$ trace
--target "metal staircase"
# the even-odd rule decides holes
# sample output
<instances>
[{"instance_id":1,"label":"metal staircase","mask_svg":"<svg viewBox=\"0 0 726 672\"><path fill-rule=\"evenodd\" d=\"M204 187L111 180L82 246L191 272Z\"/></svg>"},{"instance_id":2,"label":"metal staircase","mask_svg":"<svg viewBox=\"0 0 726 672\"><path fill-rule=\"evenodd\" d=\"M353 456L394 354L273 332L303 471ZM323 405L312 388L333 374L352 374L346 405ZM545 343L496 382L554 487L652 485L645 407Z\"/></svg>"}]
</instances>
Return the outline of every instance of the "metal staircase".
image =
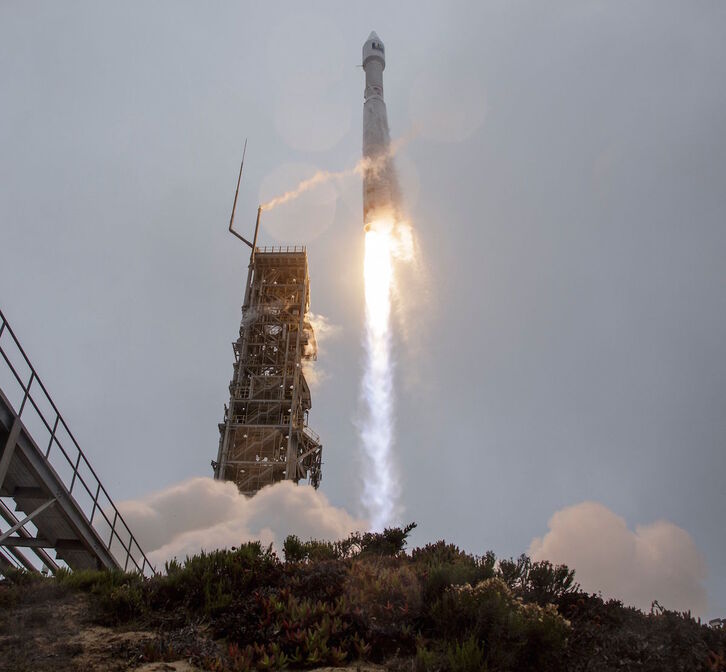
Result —
<instances>
[{"instance_id":1,"label":"metal staircase","mask_svg":"<svg viewBox=\"0 0 726 672\"><path fill-rule=\"evenodd\" d=\"M87 459L37 374L2 312L0 311L0 476L0 573L6 567L23 567L32 571L43 565L54 573L63 563L72 569L105 568L139 572L147 576L154 574L154 569Z\"/></svg>"}]
</instances>

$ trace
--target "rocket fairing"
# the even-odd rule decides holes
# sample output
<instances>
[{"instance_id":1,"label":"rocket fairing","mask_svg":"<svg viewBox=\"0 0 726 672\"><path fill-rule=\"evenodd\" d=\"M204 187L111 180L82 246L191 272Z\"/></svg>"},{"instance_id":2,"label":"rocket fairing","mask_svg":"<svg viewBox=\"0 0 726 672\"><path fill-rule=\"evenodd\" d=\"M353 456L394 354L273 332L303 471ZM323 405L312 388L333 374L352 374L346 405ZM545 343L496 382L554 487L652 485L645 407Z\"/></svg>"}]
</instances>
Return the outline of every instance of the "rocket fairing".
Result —
<instances>
[{"instance_id":1,"label":"rocket fairing","mask_svg":"<svg viewBox=\"0 0 726 672\"><path fill-rule=\"evenodd\" d=\"M387 117L387 112L383 94L383 71L385 67L385 46L375 32L371 32L362 49L362 66L365 72L365 84L363 118L363 157L364 161L363 192L364 225L367 231L371 223L379 219L390 218L397 208L398 200L398 187L390 152L390 136Z\"/></svg>"}]
</instances>

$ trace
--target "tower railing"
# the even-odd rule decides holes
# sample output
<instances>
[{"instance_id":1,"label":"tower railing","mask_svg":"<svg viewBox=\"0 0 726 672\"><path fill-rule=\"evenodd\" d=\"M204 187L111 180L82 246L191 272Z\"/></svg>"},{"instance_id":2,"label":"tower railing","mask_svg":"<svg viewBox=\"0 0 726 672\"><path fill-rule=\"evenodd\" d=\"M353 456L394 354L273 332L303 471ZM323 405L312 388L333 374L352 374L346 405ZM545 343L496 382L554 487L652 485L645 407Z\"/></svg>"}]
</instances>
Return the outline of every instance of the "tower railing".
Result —
<instances>
[{"instance_id":1,"label":"tower railing","mask_svg":"<svg viewBox=\"0 0 726 672\"><path fill-rule=\"evenodd\" d=\"M16 409L17 417L28 426L28 409L32 408L36 415L29 420L37 426L38 419L50 435L44 455L58 475L60 480L71 495L88 522L102 540L106 549L112 554L124 571L137 571L146 576L154 574L154 569L129 527L100 480L35 370L4 315L0 309L0 354L20 389L22 400ZM20 362L12 362L8 346L3 344L6 333L20 356ZM19 370L21 366L28 374L27 383Z\"/></svg>"},{"instance_id":2,"label":"tower railing","mask_svg":"<svg viewBox=\"0 0 726 672\"><path fill-rule=\"evenodd\" d=\"M296 245L292 246L288 245L289 246L264 246L256 248L256 253L297 253L306 252L306 246L302 246Z\"/></svg>"}]
</instances>

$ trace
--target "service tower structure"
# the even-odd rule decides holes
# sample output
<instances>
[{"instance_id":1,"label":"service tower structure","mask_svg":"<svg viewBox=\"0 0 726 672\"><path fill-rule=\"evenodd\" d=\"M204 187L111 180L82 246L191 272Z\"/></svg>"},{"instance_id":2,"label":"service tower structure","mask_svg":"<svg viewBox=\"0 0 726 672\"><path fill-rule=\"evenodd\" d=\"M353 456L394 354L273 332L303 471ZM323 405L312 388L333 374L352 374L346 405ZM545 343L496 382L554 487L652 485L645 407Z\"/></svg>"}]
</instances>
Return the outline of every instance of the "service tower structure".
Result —
<instances>
[{"instance_id":1,"label":"service tower structure","mask_svg":"<svg viewBox=\"0 0 726 672\"><path fill-rule=\"evenodd\" d=\"M310 289L306 248L301 246L257 247L257 231L254 245L235 233L230 222L230 230L252 247L238 340L233 343L234 357L233 376L229 386L230 400L224 411L224 421L219 424L220 438L217 460L212 462L215 479L234 481L242 494L252 495L265 486L282 480L305 481L317 488L321 479L322 447L318 436L306 425L311 405L311 393L304 374L303 365L316 357L317 349L313 328L308 317Z\"/></svg>"},{"instance_id":2,"label":"service tower structure","mask_svg":"<svg viewBox=\"0 0 726 672\"><path fill-rule=\"evenodd\" d=\"M396 208L400 200L397 180L392 162L390 143L390 134L383 91L383 73L386 64L384 44L374 31L370 34L362 49L362 66L365 72L365 81L363 119L363 156L364 160L363 193L364 223L366 231L374 221L381 219L389 219L397 213L391 211Z\"/></svg>"}]
</instances>

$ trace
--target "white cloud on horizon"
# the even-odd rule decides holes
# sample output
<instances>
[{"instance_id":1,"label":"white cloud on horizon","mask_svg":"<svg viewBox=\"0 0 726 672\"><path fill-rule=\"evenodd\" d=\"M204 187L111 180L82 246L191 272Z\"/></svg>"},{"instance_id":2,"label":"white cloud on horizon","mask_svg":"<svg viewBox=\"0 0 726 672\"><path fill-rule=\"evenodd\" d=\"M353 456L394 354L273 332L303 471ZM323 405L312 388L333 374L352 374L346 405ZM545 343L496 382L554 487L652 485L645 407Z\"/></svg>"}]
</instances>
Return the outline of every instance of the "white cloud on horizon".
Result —
<instances>
[{"instance_id":1,"label":"white cloud on horizon","mask_svg":"<svg viewBox=\"0 0 726 672\"><path fill-rule=\"evenodd\" d=\"M707 573L705 558L687 531L668 521L661 520L645 525L637 525L634 530L629 529L625 520L600 503L586 501L558 510L548 521L548 531L543 537L532 539L528 553L533 560L546 560L575 569L575 577L585 591L592 592L601 591L605 597L613 597L644 610L649 610L654 599L667 608L681 611L690 610L696 615L706 615L707 597L704 583Z\"/></svg>"}]
</instances>

